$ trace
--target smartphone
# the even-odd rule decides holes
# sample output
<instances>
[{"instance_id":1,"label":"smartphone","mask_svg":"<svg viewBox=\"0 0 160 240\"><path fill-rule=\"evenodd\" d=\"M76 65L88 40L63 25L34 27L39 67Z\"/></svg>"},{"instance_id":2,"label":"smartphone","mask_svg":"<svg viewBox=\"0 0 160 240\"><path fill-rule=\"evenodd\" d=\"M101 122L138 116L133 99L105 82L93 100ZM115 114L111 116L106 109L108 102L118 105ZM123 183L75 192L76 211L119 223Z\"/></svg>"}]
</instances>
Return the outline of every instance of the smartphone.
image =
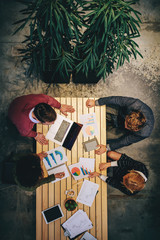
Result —
<instances>
[{"instance_id":1,"label":"smartphone","mask_svg":"<svg viewBox=\"0 0 160 240\"><path fill-rule=\"evenodd\" d=\"M49 224L49 223L54 221L58 219L63 217L64 215L61 208L59 204L56 205L52 207L42 211L42 214L44 218L46 223Z\"/></svg>"}]
</instances>

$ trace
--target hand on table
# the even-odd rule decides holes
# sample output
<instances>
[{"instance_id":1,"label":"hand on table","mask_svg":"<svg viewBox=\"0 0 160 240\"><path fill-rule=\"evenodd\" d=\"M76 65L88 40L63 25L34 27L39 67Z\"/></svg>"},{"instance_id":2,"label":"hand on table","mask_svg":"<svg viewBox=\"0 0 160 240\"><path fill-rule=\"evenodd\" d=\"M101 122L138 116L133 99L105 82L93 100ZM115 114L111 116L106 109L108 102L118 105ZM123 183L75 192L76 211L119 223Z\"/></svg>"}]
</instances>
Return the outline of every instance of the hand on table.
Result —
<instances>
[{"instance_id":1,"label":"hand on table","mask_svg":"<svg viewBox=\"0 0 160 240\"><path fill-rule=\"evenodd\" d=\"M89 108L91 108L95 106L95 100L91 99L88 99L86 102L86 106Z\"/></svg>"},{"instance_id":2,"label":"hand on table","mask_svg":"<svg viewBox=\"0 0 160 240\"><path fill-rule=\"evenodd\" d=\"M100 163L99 166L100 171L104 170L111 166L111 163L109 162L105 163Z\"/></svg>"},{"instance_id":3,"label":"hand on table","mask_svg":"<svg viewBox=\"0 0 160 240\"><path fill-rule=\"evenodd\" d=\"M61 104L60 112L61 111L65 116L69 115L66 113L68 112L72 113L76 110L72 107L74 106L63 104Z\"/></svg>"},{"instance_id":4,"label":"hand on table","mask_svg":"<svg viewBox=\"0 0 160 240\"><path fill-rule=\"evenodd\" d=\"M62 178L66 175L65 174L64 172L60 172L55 174L55 178Z\"/></svg>"},{"instance_id":5,"label":"hand on table","mask_svg":"<svg viewBox=\"0 0 160 240\"><path fill-rule=\"evenodd\" d=\"M47 157L48 154L47 153L43 151L44 152L42 152L36 155L40 156L39 157L42 162L43 158Z\"/></svg>"},{"instance_id":6,"label":"hand on table","mask_svg":"<svg viewBox=\"0 0 160 240\"><path fill-rule=\"evenodd\" d=\"M91 172L88 177L90 178L97 177L100 175L99 173L95 172Z\"/></svg>"},{"instance_id":7,"label":"hand on table","mask_svg":"<svg viewBox=\"0 0 160 240\"><path fill-rule=\"evenodd\" d=\"M107 150L107 149L105 145L99 144L101 145L98 145L96 146L100 148L96 150L95 149L95 154L100 155L108 151Z\"/></svg>"},{"instance_id":8,"label":"hand on table","mask_svg":"<svg viewBox=\"0 0 160 240\"><path fill-rule=\"evenodd\" d=\"M48 141L43 134L38 132L36 138L35 136L35 140L39 142L39 143L43 145L43 144L47 145L48 143Z\"/></svg>"}]
</instances>

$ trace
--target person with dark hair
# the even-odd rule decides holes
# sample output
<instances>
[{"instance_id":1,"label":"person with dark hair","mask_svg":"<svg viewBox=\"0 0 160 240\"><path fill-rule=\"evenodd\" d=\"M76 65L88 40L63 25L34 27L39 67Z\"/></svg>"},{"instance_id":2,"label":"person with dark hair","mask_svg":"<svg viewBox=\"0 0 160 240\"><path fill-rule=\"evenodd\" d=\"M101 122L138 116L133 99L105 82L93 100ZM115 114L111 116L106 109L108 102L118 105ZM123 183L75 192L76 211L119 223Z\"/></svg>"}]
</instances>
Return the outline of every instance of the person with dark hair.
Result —
<instances>
[{"instance_id":1,"label":"person with dark hair","mask_svg":"<svg viewBox=\"0 0 160 240\"><path fill-rule=\"evenodd\" d=\"M29 95L25 95L17 98L13 100L9 107L8 115L10 119L17 128L21 135L24 136L28 137L32 137L37 141L42 144L48 144L48 142L43 134L39 132L37 134L33 129L34 125L37 123L41 123L46 125L53 124L56 119L56 113L54 109L52 108L56 108L60 110L63 114L67 116L67 112L71 112L71 113L75 111L73 107L71 105L61 104L55 99L52 97L42 94L31 94Z\"/></svg>"},{"instance_id":2,"label":"person with dark hair","mask_svg":"<svg viewBox=\"0 0 160 240\"><path fill-rule=\"evenodd\" d=\"M86 102L86 106L89 108L97 106L106 105L106 109L107 113L106 112L107 128L107 151L118 149L132 144L140 141L150 136L154 126L154 116L152 111L150 107L141 101L141 100L129 97L115 96L107 97L101 98L97 100L89 99ZM102 155L103 151L100 147L101 153Z\"/></svg>"},{"instance_id":3,"label":"person with dark hair","mask_svg":"<svg viewBox=\"0 0 160 240\"><path fill-rule=\"evenodd\" d=\"M64 177L65 173L61 172L48 176L48 174L44 166L43 162L43 158L47 156L47 153L43 152L42 153L36 154L31 153L27 154L15 155L13 160L15 161L15 166L13 170L13 173L16 184L23 189L27 191L32 191L34 190L41 185L48 183L55 180L56 178L60 178Z\"/></svg>"},{"instance_id":4,"label":"person with dark hair","mask_svg":"<svg viewBox=\"0 0 160 240\"><path fill-rule=\"evenodd\" d=\"M136 194L142 190L145 186L146 182L148 178L148 171L145 165L142 163L138 161L134 160L126 155L114 151L111 151L107 152L107 157L111 160L113 161L105 163L100 163L99 167L100 171L104 170L108 168L113 168L112 176L105 176L97 172L93 172L88 176L91 177L98 177L102 180L109 184L111 186L119 190L125 194L130 196Z\"/></svg>"}]
</instances>

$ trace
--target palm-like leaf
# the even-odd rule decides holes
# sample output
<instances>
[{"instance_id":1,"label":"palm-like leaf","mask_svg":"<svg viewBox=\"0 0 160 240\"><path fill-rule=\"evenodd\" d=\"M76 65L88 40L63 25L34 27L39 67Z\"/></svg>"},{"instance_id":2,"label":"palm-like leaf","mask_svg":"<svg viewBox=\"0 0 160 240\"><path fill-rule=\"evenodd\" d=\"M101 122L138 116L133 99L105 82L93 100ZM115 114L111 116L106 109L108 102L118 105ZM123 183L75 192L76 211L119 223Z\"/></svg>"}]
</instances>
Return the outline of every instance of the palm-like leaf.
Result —
<instances>
[{"instance_id":1,"label":"palm-like leaf","mask_svg":"<svg viewBox=\"0 0 160 240\"><path fill-rule=\"evenodd\" d=\"M132 6L136 1L114 0L98 0L94 1L76 0L31 0L27 1L21 1L26 7L21 12L25 17L15 23L19 25L15 33L28 25L30 33L26 37L24 43L26 48L19 50L23 55L23 61L27 61L30 65L29 72L35 71L40 74L44 71L54 70L54 74L58 72L61 76L68 75L70 71L83 72L87 76L90 71L95 71L98 77L102 77L105 78L106 74L110 74L116 66L116 69L123 65L126 59L129 63L131 54L136 58L137 54L142 57L139 51L137 50L138 46L133 39L140 36L139 29L141 21L139 17L140 13L132 8ZM82 35L82 28L86 29Z\"/></svg>"}]
</instances>

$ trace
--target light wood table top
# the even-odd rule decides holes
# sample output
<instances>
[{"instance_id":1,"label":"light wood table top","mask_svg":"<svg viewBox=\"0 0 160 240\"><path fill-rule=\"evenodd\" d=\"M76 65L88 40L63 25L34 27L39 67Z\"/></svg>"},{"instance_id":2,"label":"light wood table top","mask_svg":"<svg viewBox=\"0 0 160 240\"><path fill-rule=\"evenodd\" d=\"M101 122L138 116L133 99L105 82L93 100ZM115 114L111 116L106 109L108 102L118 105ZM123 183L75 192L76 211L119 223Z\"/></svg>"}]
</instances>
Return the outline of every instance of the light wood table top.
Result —
<instances>
[{"instance_id":1,"label":"light wood table top","mask_svg":"<svg viewBox=\"0 0 160 240\"><path fill-rule=\"evenodd\" d=\"M55 183L45 184L36 189L36 240L64 240L69 239L64 236L64 232L60 225L68 219L75 212L70 212L66 210L64 206L64 202L67 197L65 191L73 188L76 194L74 198L75 200L81 188L83 180L89 178L85 178L82 180L76 181L71 176ZM99 191L91 207L78 203L78 206L76 210L81 209L85 211L93 224L93 228L89 232L95 237L99 240L108 240L107 208L107 184L97 177L90 180L91 181L99 184ZM98 142L102 144L106 144L106 106L99 106L90 109L86 107L86 100L89 98L55 98L62 104L66 104L71 105L75 108L75 112L71 114L69 112L67 118L68 118L76 122L80 122L80 115L95 112L98 125L99 132L99 136L97 136ZM95 155L94 151L89 152L85 152L82 145L82 142L87 140L90 138L84 138L81 130L80 133L71 151L65 149L68 160L65 165L70 165L79 162L79 157L95 158L95 170L99 172L99 162L106 162L106 154L102 154L101 156ZM49 224L46 224L41 213L43 209L44 210L59 203L65 216ZM59 146L49 140L49 144L43 146L37 143L36 152L39 153L42 151L47 151ZM49 126L45 125L37 124L37 132L42 132L45 136L48 131ZM103 171L102 174L106 175L106 171ZM59 109L56 113L60 113ZM80 239L81 237L76 238Z\"/></svg>"}]
</instances>

